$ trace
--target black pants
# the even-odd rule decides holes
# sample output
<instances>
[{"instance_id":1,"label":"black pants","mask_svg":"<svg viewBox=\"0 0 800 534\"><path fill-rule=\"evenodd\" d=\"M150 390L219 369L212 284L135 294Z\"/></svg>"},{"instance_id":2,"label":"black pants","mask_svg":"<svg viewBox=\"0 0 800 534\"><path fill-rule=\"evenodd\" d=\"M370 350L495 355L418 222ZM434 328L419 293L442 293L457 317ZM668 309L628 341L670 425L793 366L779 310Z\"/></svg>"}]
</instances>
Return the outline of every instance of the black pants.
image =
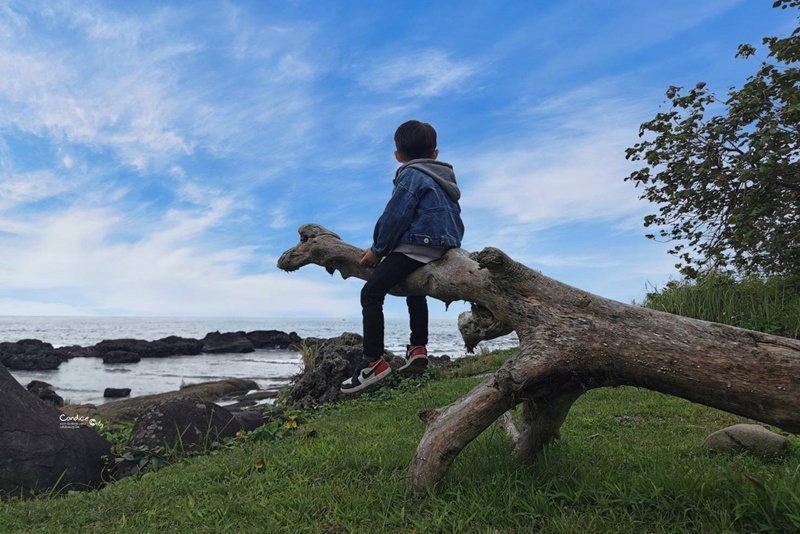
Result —
<instances>
[{"instance_id":1,"label":"black pants","mask_svg":"<svg viewBox=\"0 0 800 534\"><path fill-rule=\"evenodd\" d=\"M363 343L364 359L374 360L384 355L384 323L383 304L386 296L393 287L404 280L413 272L426 264L399 253L390 253L375 269L361 291L361 299L363 322ZM410 339L410 345L426 345L428 341L428 313L426 297L421 296L406 297L409 313L411 334Z\"/></svg>"}]
</instances>

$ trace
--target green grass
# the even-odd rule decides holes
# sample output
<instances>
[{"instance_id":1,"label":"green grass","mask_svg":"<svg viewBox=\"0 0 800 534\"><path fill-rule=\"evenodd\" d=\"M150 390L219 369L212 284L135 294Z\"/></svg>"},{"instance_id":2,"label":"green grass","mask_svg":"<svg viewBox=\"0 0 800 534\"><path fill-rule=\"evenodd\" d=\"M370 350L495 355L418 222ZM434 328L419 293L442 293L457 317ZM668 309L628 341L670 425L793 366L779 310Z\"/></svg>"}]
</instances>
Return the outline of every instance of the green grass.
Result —
<instances>
[{"instance_id":1,"label":"green grass","mask_svg":"<svg viewBox=\"0 0 800 534\"><path fill-rule=\"evenodd\" d=\"M648 293L642 305L649 308L685 316L739 327L787 337L800 338L800 281L775 277L765 280L752 277L736 280L727 275L712 274L695 281L684 280L669 282L665 288Z\"/></svg>"},{"instance_id":2,"label":"green grass","mask_svg":"<svg viewBox=\"0 0 800 534\"><path fill-rule=\"evenodd\" d=\"M424 430L416 414L419 409L450 404L481 381L471 376L436 380L405 381L394 389L382 389L344 404L301 415L299 429L282 433L283 438L247 441L235 447L218 449L212 454L181 461L137 479L127 479L99 491L0 504L0 532L269 532L314 533L376 532L709 533L800 532L800 456L796 437L791 450L780 458L706 453L700 445L708 433L742 420L719 411L646 390L631 388L593 390L578 399L562 429L562 439L547 448L535 466L519 466L511 460L511 443L500 429L490 428L459 455L440 488L419 493L408 488L404 472ZM489 357L476 369L476 373L497 366Z\"/></svg>"}]
</instances>

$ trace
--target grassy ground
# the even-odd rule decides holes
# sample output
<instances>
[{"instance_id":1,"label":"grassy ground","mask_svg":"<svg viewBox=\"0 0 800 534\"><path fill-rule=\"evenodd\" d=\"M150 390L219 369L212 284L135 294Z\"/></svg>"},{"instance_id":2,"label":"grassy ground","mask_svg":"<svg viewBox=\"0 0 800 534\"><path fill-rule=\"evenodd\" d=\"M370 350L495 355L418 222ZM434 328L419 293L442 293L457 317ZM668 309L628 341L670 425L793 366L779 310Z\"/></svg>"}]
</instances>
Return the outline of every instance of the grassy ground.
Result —
<instances>
[{"instance_id":1,"label":"grassy ground","mask_svg":"<svg viewBox=\"0 0 800 534\"><path fill-rule=\"evenodd\" d=\"M399 387L363 395L357 400L299 417L300 425L279 439L247 440L238 446L174 464L138 479L127 479L99 491L0 504L0 532L317 532L321 533L372 532L713 533L800 532L800 440L794 436L791 450L782 457L765 458L748 455L708 454L700 446L707 433L742 420L728 414L645 390L630 388L591 390L576 403L564 425L562 439L550 446L534 466L519 466L510 459L511 443L500 429L490 429L460 453L441 488L417 493L406 486L405 469L424 430L415 413L421 408L447 405L481 381L473 376L435 380L404 381ZM483 365L496 365L497 356L484 355ZM472 371L485 370L479 362Z\"/></svg>"}]
</instances>

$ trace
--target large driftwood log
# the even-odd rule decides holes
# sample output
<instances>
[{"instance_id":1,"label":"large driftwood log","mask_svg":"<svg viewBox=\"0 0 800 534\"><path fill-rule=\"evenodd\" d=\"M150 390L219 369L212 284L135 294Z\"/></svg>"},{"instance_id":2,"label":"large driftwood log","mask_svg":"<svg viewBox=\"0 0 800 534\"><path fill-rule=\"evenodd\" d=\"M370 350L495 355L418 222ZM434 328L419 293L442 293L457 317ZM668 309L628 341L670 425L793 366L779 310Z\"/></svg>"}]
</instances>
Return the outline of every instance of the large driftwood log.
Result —
<instances>
[{"instance_id":1,"label":"large driftwood log","mask_svg":"<svg viewBox=\"0 0 800 534\"><path fill-rule=\"evenodd\" d=\"M522 403L520 427L510 433L516 437L515 458L531 463L546 444L559 437L559 430L575 400L586 391L599 387L630 385L666 393L775 426L792 433L800 433L800 341L663 313L606 299L560 283L522 265L494 247L471 254L455 248L438 261L421 268L394 290L399 295L425 294L448 303L461 299L473 303L473 313L459 322L467 345L473 345L483 338L516 331L521 346L496 373L459 400L446 407L420 413L427 426L408 471L411 484L426 487L440 482L457 455L467 444L511 408ZM371 269L358 265L362 250L343 242L337 235L318 225L305 225L300 228L301 243L282 254L277 267L290 272L312 263L322 266L332 275L337 269L345 277L367 278Z\"/></svg>"}]
</instances>

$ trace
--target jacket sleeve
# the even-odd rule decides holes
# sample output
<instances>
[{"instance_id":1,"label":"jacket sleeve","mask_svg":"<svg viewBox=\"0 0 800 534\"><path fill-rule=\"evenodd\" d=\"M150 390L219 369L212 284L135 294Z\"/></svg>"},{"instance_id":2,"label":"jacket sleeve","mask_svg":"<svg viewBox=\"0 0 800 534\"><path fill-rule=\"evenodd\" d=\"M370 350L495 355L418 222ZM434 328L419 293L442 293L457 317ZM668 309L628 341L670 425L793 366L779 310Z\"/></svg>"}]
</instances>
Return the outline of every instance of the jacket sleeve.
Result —
<instances>
[{"instance_id":1,"label":"jacket sleeve","mask_svg":"<svg viewBox=\"0 0 800 534\"><path fill-rule=\"evenodd\" d=\"M413 191L411 173L402 173L393 190L392 195L383 212L376 224L373 237L372 251L379 257L383 257L387 255L397 246L402 235L410 228L417 205L419 200Z\"/></svg>"}]
</instances>

